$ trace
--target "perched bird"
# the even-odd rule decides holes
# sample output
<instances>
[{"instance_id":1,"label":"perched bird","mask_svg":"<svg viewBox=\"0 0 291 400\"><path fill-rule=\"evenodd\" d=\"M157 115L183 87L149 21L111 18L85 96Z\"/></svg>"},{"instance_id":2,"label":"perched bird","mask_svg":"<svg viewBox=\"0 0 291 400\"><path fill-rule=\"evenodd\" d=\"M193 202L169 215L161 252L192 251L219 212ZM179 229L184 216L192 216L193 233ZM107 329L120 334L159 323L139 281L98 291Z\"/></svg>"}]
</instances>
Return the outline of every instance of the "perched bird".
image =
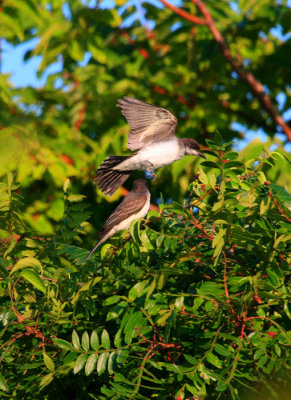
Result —
<instances>
[{"instance_id":1,"label":"perched bird","mask_svg":"<svg viewBox=\"0 0 291 400\"><path fill-rule=\"evenodd\" d=\"M155 169L168 165L182 158L186 155L194 155L206 158L204 154L199 152L200 148L199 144L193 139L189 138L177 138L175 134L177 123L176 117L169 111L133 98L127 97L123 99L119 99L116 107L120 107L130 126L130 132L128 138L128 148L133 151L140 150L129 156L109 156L101 165L97 171L97 176L94 181L101 190L107 195L112 196L117 189L127 180L133 170L140 170L148 172L151 177L155 178Z\"/></svg>"},{"instance_id":2,"label":"perched bird","mask_svg":"<svg viewBox=\"0 0 291 400\"><path fill-rule=\"evenodd\" d=\"M131 222L140 218L144 218L148 212L150 205L150 193L148 189L146 181L142 179L135 180L133 188L123 200L109 217L99 235L99 239L96 245L90 253L87 258L88 259L97 248L99 246L110 237L117 232L129 228Z\"/></svg>"}]
</instances>

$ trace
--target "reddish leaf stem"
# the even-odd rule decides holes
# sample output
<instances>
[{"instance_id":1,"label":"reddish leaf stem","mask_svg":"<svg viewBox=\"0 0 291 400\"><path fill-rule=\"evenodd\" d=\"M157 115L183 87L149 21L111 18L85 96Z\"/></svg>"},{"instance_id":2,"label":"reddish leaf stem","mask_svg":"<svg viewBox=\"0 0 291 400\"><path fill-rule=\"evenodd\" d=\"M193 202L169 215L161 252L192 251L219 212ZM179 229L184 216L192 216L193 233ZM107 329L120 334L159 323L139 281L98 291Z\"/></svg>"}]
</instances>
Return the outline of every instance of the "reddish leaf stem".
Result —
<instances>
[{"instance_id":1,"label":"reddish leaf stem","mask_svg":"<svg viewBox=\"0 0 291 400\"><path fill-rule=\"evenodd\" d=\"M262 84L256 79L252 73L243 71L241 64L238 63L231 54L224 38L216 26L211 14L202 0L191 0L204 17L203 19L192 15L177 7L169 3L165 0L160 0L165 6L183 18L196 24L203 25L207 25L211 32L215 40L219 45L223 55L234 71L238 74L239 78L249 84L253 93L267 113L268 113L275 123L281 127L287 137L291 142L291 129L288 124L284 121L283 117L279 114L273 105L270 98L265 91Z\"/></svg>"},{"instance_id":2,"label":"reddish leaf stem","mask_svg":"<svg viewBox=\"0 0 291 400\"><path fill-rule=\"evenodd\" d=\"M190 22L201 25L206 25L207 23L208 22L204 19L194 16L183 10L169 3L165 0L160 0L166 7L170 9L183 18L190 21Z\"/></svg>"},{"instance_id":3,"label":"reddish leaf stem","mask_svg":"<svg viewBox=\"0 0 291 400\"><path fill-rule=\"evenodd\" d=\"M286 218L288 222L291 222L291 220L284 211L279 205L276 199L274 198L272 193L270 191L269 193L269 197L272 198L273 201L276 207L281 214Z\"/></svg>"},{"instance_id":4,"label":"reddish leaf stem","mask_svg":"<svg viewBox=\"0 0 291 400\"><path fill-rule=\"evenodd\" d=\"M240 78L250 85L254 95L259 101L263 107L275 122L275 123L281 127L287 137L291 142L291 129L281 116L277 112L275 108L272 103L270 98L265 91L262 84L255 78L253 74L249 72L245 73L241 68L239 64L233 57L230 51L227 46L225 39L217 28L211 15L209 11L202 0L191 0L192 2L203 15L212 34L215 40L219 45L224 56L229 63Z\"/></svg>"},{"instance_id":5,"label":"reddish leaf stem","mask_svg":"<svg viewBox=\"0 0 291 400\"><path fill-rule=\"evenodd\" d=\"M78 118L75 124L75 126L76 130L80 130L85 114L86 108L86 103L84 102L83 106L80 111L79 114Z\"/></svg>"}]
</instances>

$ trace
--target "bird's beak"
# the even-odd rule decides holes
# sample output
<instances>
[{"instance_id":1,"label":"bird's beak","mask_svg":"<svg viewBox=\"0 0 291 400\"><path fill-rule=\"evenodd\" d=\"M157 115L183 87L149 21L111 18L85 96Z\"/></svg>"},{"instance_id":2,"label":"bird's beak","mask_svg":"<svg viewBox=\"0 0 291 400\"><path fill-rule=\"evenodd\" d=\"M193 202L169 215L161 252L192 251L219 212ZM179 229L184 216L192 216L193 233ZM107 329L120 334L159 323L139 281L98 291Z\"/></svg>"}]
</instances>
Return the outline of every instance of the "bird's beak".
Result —
<instances>
[{"instance_id":1,"label":"bird's beak","mask_svg":"<svg viewBox=\"0 0 291 400\"><path fill-rule=\"evenodd\" d=\"M206 159L206 157L203 153L199 152L198 151L198 156L202 157L202 158Z\"/></svg>"}]
</instances>

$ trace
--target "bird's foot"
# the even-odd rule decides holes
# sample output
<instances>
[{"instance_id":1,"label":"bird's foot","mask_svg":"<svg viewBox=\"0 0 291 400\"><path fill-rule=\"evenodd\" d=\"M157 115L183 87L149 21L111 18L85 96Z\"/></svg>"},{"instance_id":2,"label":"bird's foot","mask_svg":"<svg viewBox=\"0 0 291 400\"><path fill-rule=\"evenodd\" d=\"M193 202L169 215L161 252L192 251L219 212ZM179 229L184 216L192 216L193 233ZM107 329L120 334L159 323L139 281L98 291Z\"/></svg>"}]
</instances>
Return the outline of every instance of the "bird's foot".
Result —
<instances>
[{"instance_id":1,"label":"bird's foot","mask_svg":"<svg viewBox=\"0 0 291 400\"><path fill-rule=\"evenodd\" d=\"M145 171L145 175L147 179L150 179L154 181L156 178L157 177L154 171Z\"/></svg>"}]
</instances>

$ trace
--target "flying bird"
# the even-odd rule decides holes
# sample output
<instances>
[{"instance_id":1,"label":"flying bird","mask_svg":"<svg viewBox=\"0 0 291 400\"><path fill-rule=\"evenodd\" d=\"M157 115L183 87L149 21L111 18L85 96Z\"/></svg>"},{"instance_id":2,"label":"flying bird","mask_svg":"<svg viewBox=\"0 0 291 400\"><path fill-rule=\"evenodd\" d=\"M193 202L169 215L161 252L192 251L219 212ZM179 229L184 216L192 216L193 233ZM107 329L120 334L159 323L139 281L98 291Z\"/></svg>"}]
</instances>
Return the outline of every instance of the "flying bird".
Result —
<instances>
[{"instance_id":1,"label":"flying bird","mask_svg":"<svg viewBox=\"0 0 291 400\"><path fill-rule=\"evenodd\" d=\"M99 239L97 243L93 249L88 256L87 259L91 257L92 253L104 242L115 233L125 229L129 228L131 222L140 218L144 218L148 212L150 205L150 193L148 189L146 180L142 179L137 179L139 180L134 181L134 185L132 190L128 194L109 217L99 235Z\"/></svg>"},{"instance_id":2,"label":"flying bird","mask_svg":"<svg viewBox=\"0 0 291 400\"><path fill-rule=\"evenodd\" d=\"M128 136L128 148L133 151L140 150L128 156L109 156L101 165L97 171L97 176L94 181L101 190L107 195L112 196L115 192L128 178L133 170L138 170L146 171L152 178L156 178L155 169L168 165L182 158L186 155L192 155L206 158L204 154L199 152L200 147L196 140L189 138L177 138L175 134L177 123L177 118L169 111L163 108L158 107L130 97L124 97L124 99L119 99L117 105L120 109L130 125L130 132Z\"/></svg>"}]
</instances>

